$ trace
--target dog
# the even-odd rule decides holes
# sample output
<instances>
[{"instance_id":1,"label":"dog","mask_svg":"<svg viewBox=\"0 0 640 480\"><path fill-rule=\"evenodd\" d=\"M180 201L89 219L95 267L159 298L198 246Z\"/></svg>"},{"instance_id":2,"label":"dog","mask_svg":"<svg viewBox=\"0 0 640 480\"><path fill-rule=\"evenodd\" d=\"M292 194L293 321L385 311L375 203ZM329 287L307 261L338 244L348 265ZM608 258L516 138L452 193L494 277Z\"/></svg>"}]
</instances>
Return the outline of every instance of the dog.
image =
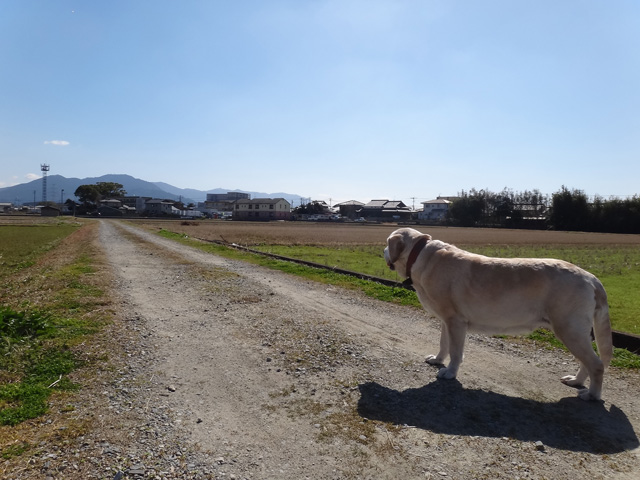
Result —
<instances>
[{"instance_id":1,"label":"dog","mask_svg":"<svg viewBox=\"0 0 640 480\"><path fill-rule=\"evenodd\" d=\"M429 355L425 360L432 365L444 365L445 358L450 357L449 364L438 371L438 378L455 379L463 359L463 350L467 331L513 335L527 333L542 327L549 329L561 340L580 363L578 374L562 377L562 383L580 389L578 396L584 400L600 400L604 373L612 358L612 336L606 292L602 284L595 276L573 264L558 259L495 258L474 254L438 240L411 228L399 228L388 237L384 255L387 265L412 283L423 307L437 316L441 323L440 349L438 355ZM591 340L592 327L600 357L593 350ZM589 389L582 388L589 376Z\"/></svg>"}]
</instances>

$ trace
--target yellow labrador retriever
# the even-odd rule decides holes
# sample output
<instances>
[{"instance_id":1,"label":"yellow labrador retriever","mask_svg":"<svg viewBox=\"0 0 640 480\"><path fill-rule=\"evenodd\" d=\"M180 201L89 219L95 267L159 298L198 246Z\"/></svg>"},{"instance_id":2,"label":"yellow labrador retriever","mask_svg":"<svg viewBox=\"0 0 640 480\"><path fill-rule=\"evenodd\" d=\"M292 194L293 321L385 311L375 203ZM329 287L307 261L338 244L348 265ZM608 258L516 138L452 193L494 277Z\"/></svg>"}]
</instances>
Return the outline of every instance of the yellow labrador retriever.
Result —
<instances>
[{"instance_id":1,"label":"yellow labrador retriever","mask_svg":"<svg viewBox=\"0 0 640 480\"><path fill-rule=\"evenodd\" d=\"M590 382L589 389L582 389L578 396L585 400L600 400L604 371L612 357L612 337L606 293L601 283L595 276L568 262L554 259L507 259L487 257L465 251L410 228L402 228L395 231L388 237L384 255L388 266L412 282L422 305L436 315L441 321L440 353L426 357L429 364L442 364L448 355L450 363L438 372L438 378L455 379L462 360L467 330L493 334L514 334L527 333L539 327L545 327L553 331L580 363L578 374L562 377L562 382L570 386L582 387L588 375ZM591 342L592 326L601 359L594 352Z\"/></svg>"}]
</instances>

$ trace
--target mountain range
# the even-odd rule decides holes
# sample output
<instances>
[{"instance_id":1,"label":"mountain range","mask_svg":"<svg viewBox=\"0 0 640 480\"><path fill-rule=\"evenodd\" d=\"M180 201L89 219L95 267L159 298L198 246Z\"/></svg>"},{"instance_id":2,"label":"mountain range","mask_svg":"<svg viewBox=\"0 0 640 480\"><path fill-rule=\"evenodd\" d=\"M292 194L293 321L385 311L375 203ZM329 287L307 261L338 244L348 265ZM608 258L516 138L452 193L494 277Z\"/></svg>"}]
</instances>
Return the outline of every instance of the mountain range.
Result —
<instances>
[{"instance_id":1,"label":"mountain range","mask_svg":"<svg viewBox=\"0 0 640 480\"><path fill-rule=\"evenodd\" d=\"M216 193L239 192L250 194L251 198L283 198L294 204L300 204L301 195L278 192L274 193L255 192L220 188L204 191L193 189L182 189L163 182L150 182L132 177L124 174L110 174L97 177L81 178L69 178L59 175L47 175L47 191L46 200L56 202L63 202L70 198L76 201L74 193L80 185L89 185L101 182L111 182L121 184L129 196L138 196L181 201L186 204L204 202L208 193ZM12 203L16 205L39 203L43 202L43 179L39 178L30 182L9 187L0 188L0 203Z\"/></svg>"}]
</instances>

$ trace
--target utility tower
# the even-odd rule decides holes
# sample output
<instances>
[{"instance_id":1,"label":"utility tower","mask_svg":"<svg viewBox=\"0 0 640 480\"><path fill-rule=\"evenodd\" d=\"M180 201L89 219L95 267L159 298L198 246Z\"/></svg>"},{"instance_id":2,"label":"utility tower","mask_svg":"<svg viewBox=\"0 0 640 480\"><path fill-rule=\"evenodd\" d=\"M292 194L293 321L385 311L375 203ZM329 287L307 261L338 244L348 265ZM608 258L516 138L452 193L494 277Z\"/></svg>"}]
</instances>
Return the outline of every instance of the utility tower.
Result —
<instances>
[{"instance_id":1,"label":"utility tower","mask_svg":"<svg viewBox=\"0 0 640 480\"><path fill-rule=\"evenodd\" d=\"M41 164L41 169L43 177L42 182L42 201L43 205L46 204L47 198L47 172L48 172L50 168L48 164Z\"/></svg>"}]
</instances>

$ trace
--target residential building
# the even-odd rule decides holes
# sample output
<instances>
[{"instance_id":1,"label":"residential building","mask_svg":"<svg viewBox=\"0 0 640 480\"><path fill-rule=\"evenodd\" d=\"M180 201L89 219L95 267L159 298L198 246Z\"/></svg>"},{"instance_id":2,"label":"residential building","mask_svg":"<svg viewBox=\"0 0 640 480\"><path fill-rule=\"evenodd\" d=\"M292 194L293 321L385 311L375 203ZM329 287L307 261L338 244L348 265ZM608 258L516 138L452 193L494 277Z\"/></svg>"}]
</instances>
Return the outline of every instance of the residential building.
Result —
<instances>
[{"instance_id":1,"label":"residential building","mask_svg":"<svg viewBox=\"0 0 640 480\"><path fill-rule=\"evenodd\" d=\"M174 214L173 210L174 210L173 202L157 199L150 199L145 202L145 214L151 216L165 216Z\"/></svg>"},{"instance_id":2,"label":"residential building","mask_svg":"<svg viewBox=\"0 0 640 480\"><path fill-rule=\"evenodd\" d=\"M286 200L282 198L269 199L269 198L257 199L240 199L234 202L233 207L233 220L258 220L262 221L275 220L289 220L291 216L291 204Z\"/></svg>"},{"instance_id":3,"label":"residential building","mask_svg":"<svg viewBox=\"0 0 640 480\"><path fill-rule=\"evenodd\" d=\"M370 221L386 221L411 220L412 210L401 201L379 199L377 200L372 200L357 211L358 215Z\"/></svg>"},{"instance_id":4,"label":"residential building","mask_svg":"<svg viewBox=\"0 0 640 480\"><path fill-rule=\"evenodd\" d=\"M339 213L342 217L347 218L354 220L360 216L358 212L365 204L361 202L354 200L344 202L334 205L334 208L338 208Z\"/></svg>"},{"instance_id":5,"label":"residential building","mask_svg":"<svg viewBox=\"0 0 640 480\"><path fill-rule=\"evenodd\" d=\"M40 208L40 212L41 216L52 217L56 217L61 215L61 212L59 208L53 206L47 205L45 205Z\"/></svg>"},{"instance_id":6,"label":"residential building","mask_svg":"<svg viewBox=\"0 0 640 480\"><path fill-rule=\"evenodd\" d=\"M104 199L99 202L101 206L109 207L115 209L119 209L123 204L121 200L117 199Z\"/></svg>"},{"instance_id":7,"label":"residential building","mask_svg":"<svg viewBox=\"0 0 640 480\"><path fill-rule=\"evenodd\" d=\"M105 216L132 216L143 213L145 210L145 202L151 198L149 197L119 197L117 198L109 198L100 200L99 205L97 210L100 215Z\"/></svg>"},{"instance_id":8,"label":"residential building","mask_svg":"<svg viewBox=\"0 0 640 480\"><path fill-rule=\"evenodd\" d=\"M196 209L175 209L174 208L173 213L181 217L182 218L200 218L204 216L203 212L200 211Z\"/></svg>"},{"instance_id":9,"label":"residential building","mask_svg":"<svg viewBox=\"0 0 640 480\"><path fill-rule=\"evenodd\" d=\"M215 215L224 213L225 212L231 212L234 210L235 202L239 200L246 200L250 199L250 195L248 193L236 192L228 192L225 194L207 194L206 200L202 208L199 204L199 210Z\"/></svg>"},{"instance_id":10,"label":"residential building","mask_svg":"<svg viewBox=\"0 0 640 480\"><path fill-rule=\"evenodd\" d=\"M437 197L436 199L422 202L423 210L418 213L418 220L423 221L443 221L446 217L447 212L452 202L441 197Z\"/></svg>"},{"instance_id":11,"label":"residential building","mask_svg":"<svg viewBox=\"0 0 640 480\"><path fill-rule=\"evenodd\" d=\"M250 194L241 192L228 192L225 194L216 194L208 193L206 197L206 202L232 202L243 199L250 199Z\"/></svg>"},{"instance_id":12,"label":"residential building","mask_svg":"<svg viewBox=\"0 0 640 480\"><path fill-rule=\"evenodd\" d=\"M122 205L131 208L135 209L135 213L142 214L146 209L146 202L152 199L152 197L131 196L119 197L119 199L122 203Z\"/></svg>"}]
</instances>

